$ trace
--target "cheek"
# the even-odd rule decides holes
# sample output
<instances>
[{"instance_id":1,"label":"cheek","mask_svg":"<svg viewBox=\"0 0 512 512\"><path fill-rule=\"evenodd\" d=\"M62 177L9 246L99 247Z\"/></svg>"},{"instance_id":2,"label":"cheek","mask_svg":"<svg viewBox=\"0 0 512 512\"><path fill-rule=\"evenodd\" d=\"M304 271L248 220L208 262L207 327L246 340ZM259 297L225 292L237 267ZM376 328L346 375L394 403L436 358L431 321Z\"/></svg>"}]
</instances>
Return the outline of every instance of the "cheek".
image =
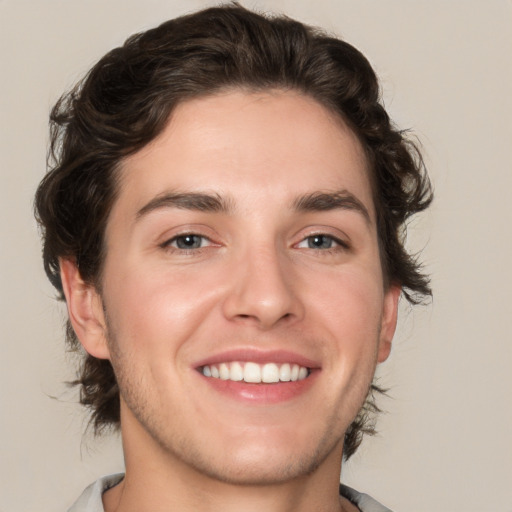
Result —
<instances>
[{"instance_id":1,"label":"cheek","mask_svg":"<svg viewBox=\"0 0 512 512\"><path fill-rule=\"evenodd\" d=\"M217 287L205 275L197 276L191 273L159 268L144 269L140 267L132 272L111 272L109 281L105 287L106 304L110 323L120 345L130 345L130 352L143 353L149 349L162 352L176 351L184 341L191 337L193 333L204 320L216 302Z\"/></svg>"},{"instance_id":2,"label":"cheek","mask_svg":"<svg viewBox=\"0 0 512 512\"><path fill-rule=\"evenodd\" d=\"M341 355L340 360L346 360L351 357L367 357L368 352L375 353L379 336L382 316L383 298L382 282L378 274L356 270L343 272L317 282L315 287L311 289L311 295L315 294L315 298L309 303L317 318L316 324L322 326L328 330L328 336L335 341L333 348Z\"/></svg>"}]
</instances>

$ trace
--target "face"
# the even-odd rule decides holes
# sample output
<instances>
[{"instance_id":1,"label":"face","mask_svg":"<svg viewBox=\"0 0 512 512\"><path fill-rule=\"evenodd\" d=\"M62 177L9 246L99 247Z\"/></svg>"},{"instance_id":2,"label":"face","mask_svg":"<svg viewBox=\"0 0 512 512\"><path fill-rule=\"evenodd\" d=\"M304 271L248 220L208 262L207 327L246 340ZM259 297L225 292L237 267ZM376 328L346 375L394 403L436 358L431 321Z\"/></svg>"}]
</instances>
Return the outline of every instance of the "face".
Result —
<instances>
[{"instance_id":1,"label":"face","mask_svg":"<svg viewBox=\"0 0 512 512\"><path fill-rule=\"evenodd\" d=\"M384 289L371 191L363 151L353 132L314 100L293 92L256 93L231 92L186 102L177 107L166 129L156 140L123 163L117 199L106 229L106 258L103 275L101 305L94 310L101 330L78 333L87 350L98 357L110 357L121 389L122 427L128 461L132 450L171 460L218 479L235 482L277 482L329 465L340 464L344 433L364 401L378 361L387 358L395 325L398 288Z\"/></svg>"}]
</instances>

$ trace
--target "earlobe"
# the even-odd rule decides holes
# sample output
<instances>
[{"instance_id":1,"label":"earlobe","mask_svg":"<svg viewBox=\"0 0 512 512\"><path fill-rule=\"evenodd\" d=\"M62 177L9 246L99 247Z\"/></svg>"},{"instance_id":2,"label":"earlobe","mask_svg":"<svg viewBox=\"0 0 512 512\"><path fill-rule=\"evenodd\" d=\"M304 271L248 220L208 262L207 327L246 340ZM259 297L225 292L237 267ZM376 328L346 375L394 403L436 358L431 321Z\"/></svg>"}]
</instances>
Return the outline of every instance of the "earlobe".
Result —
<instances>
[{"instance_id":1,"label":"earlobe","mask_svg":"<svg viewBox=\"0 0 512 512\"><path fill-rule=\"evenodd\" d=\"M397 285L391 285L385 293L383 307L383 311L378 353L378 363L384 362L388 358L391 351L392 341L396 329L398 313L398 303L401 292L401 287Z\"/></svg>"},{"instance_id":2,"label":"earlobe","mask_svg":"<svg viewBox=\"0 0 512 512\"><path fill-rule=\"evenodd\" d=\"M77 336L86 351L93 356L102 359L109 359L106 331L106 325L101 298L96 289L93 285L85 282L82 278L75 262L67 259L60 259L60 273L70 321Z\"/></svg>"}]
</instances>

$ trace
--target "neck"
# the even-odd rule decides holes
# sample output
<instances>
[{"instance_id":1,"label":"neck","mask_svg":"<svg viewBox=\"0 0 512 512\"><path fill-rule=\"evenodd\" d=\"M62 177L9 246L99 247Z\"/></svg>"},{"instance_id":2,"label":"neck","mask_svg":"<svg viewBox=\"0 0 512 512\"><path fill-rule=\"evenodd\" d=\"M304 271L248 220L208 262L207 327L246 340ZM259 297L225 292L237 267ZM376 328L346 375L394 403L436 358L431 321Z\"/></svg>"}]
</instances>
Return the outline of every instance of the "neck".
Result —
<instances>
[{"instance_id":1,"label":"neck","mask_svg":"<svg viewBox=\"0 0 512 512\"><path fill-rule=\"evenodd\" d=\"M245 512L303 512L320 509L324 512L357 511L355 507L339 496L339 479L341 460L341 450L336 450L336 456L330 455L312 472L283 481L256 484L227 482L199 471L182 461L173 454L165 451L138 425L139 432L133 436L123 429L123 439L126 467L126 475L122 482L105 493L103 497L105 512L137 512L141 510L149 510L156 512L175 510L182 512L202 511ZM143 438L145 442L132 442Z\"/></svg>"}]
</instances>

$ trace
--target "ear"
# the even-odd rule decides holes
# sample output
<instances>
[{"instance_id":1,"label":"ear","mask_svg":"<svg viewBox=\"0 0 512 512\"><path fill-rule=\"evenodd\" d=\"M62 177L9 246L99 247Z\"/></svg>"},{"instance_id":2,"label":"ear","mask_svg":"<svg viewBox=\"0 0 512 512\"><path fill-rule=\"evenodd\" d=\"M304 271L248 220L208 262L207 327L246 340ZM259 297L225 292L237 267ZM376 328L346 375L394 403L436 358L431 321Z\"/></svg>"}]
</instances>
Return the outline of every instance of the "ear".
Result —
<instances>
[{"instance_id":1,"label":"ear","mask_svg":"<svg viewBox=\"0 0 512 512\"><path fill-rule=\"evenodd\" d=\"M386 291L384 297L382 319L378 351L378 363L384 362L388 358L391 351L392 341L396 329L398 312L398 303L401 292L401 287L397 285L391 285Z\"/></svg>"},{"instance_id":2,"label":"ear","mask_svg":"<svg viewBox=\"0 0 512 512\"><path fill-rule=\"evenodd\" d=\"M85 350L91 355L100 359L110 359L107 343L107 330L101 297L92 284L84 282L77 267L75 262L67 259L59 259L60 273L70 321L77 336Z\"/></svg>"}]
</instances>

